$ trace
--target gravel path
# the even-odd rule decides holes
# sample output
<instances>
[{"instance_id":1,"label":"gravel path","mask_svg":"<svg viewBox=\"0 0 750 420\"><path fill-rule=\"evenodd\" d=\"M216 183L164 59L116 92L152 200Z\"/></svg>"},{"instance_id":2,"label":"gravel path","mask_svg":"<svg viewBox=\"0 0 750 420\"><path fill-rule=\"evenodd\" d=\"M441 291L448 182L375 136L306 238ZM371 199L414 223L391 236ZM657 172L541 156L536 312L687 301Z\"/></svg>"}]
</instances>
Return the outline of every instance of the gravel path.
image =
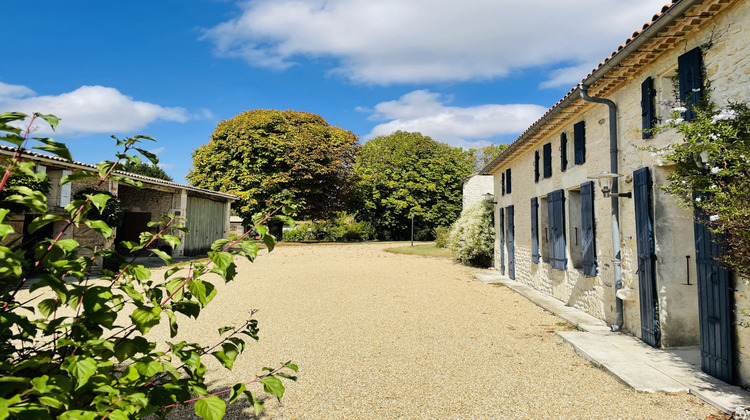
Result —
<instances>
[{"instance_id":1,"label":"gravel path","mask_svg":"<svg viewBox=\"0 0 750 420\"><path fill-rule=\"evenodd\" d=\"M217 297L197 321L182 322L180 338L192 339L206 344L215 342L217 326L242 323L250 309L256 308L262 337L258 343L251 343L230 372L211 362L209 376L219 379L211 385L218 387L252 379L261 369L290 359L300 366L299 382L286 382L287 391L282 404L267 399L265 417L274 419L507 418L704 419L717 411L691 395L637 394L600 369L591 365L554 337L553 331L567 328L561 321L505 287L481 284L470 277L475 270L444 259L392 254L383 251L394 244L358 244L350 245L282 246L253 263L241 262L237 281L221 286ZM227 418L249 418L252 410L240 403L228 407ZM170 415L171 419L191 418L192 408L185 407Z\"/></svg>"}]
</instances>

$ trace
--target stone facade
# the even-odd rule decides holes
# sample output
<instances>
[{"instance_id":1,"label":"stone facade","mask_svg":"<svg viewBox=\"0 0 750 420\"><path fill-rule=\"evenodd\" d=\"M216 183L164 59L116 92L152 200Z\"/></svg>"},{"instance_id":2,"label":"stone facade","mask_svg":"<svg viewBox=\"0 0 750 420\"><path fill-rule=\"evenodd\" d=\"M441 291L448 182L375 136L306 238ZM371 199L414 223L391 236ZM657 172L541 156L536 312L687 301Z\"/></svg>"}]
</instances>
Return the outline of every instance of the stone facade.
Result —
<instances>
[{"instance_id":1,"label":"stone facade","mask_svg":"<svg viewBox=\"0 0 750 420\"><path fill-rule=\"evenodd\" d=\"M483 196L489 193L493 193L493 189L494 181L493 176L489 175L473 174L465 179L463 183L463 189L462 210L466 209L475 203L487 199Z\"/></svg>"},{"instance_id":2,"label":"stone facade","mask_svg":"<svg viewBox=\"0 0 750 420\"><path fill-rule=\"evenodd\" d=\"M676 98L674 84L679 56L697 47L703 47L704 80L710 81L710 98L720 106L750 99L750 1L699 1L635 52L628 52L633 58L610 72L621 71L615 76L596 79L596 72L583 81L590 84L588 95L609 99L617 105L618 173L624 175L619 181L620 193L634 191L633 174L638 169L649 168L653 182L652 195L653 231L656 259L656 294L662 347L698 346L700 342L698 290L696 286L696 255L692 213L681 208L659 186L665 184L669 170L649 148L661 148L680 140L674 130L665 130L648 139L642 139L641 83L648 77L653 78L656 91L657 116L663 123L674 105L658 106ZM580 234L576 218L580 219L580 188L593 176L610 170L609 113L607 105L585 102L576 88L550 111L564 109L561 113L535 124L483 171L495 176L494 192L498 210L514 206L514 249L515 279L612 324L617 320L610 198L604 198L597 184L594 188L593 210L595 229L596 276L585 275L581 265ZM619 197L618 201L622 279L622 289L618 295L623 300L624 329L641 338L641 322L635 205L633 198ZM560 188L565 194L565 228L567 265L564 270L553 268L549 261L547 194ZM741 280L735 286L735 359L739 382L750 383L750 331L739 325L743 320L740 311L749 306L749 289ZM552 143L552 175L535 181L534 169L537 151L541 161L546 143ZM540 262L532 263L531 200L535 196L539 201L538 211ZM574 123L585 122L585 163L574 165ZM507 275L509 245L501 244L498 237L496 248L496 266L500 268L501 253L505 254ZM501 181L508 168L512 173L512 193L502 195ZM567 169L562 171L562 134L567 136ZM496 229L509 228L496 217ZM646 50L660 51L651 55L643 55Z\"/></svg>"}]
</instances>

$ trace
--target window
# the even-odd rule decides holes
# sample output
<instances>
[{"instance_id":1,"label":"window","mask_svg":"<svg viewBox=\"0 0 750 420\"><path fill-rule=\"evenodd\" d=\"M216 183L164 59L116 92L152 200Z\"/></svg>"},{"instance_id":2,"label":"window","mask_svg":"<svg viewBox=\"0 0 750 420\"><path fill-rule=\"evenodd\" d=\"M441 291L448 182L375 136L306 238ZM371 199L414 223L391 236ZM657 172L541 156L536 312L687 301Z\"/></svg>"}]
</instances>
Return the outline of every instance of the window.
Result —
<instances>
[{"instance_id":1,"label":"window","mask_svg":"<svg viewBox=\"0 0 750 420\"><path fill-rule=\"evenodd\" d=\"M551 143L548 143L543 146L543 169L544 171L543 176L545 179L552 177L552 147Z\"/></svg>"},{"instance_id":2,"label":"window","mask_svg":"<svg viewBox=\"0 0 750 420\"><path fill-rule=\"evenodd\" d=\"M697 116L694 107L700 103L702 96L702 79L701 75L702 65L702 58L700 46L678 57L678 72L680 103L688 109L683 114L683 118L688 121L692 120Z\"/></svg>"},{"instance_id":3,"label":"window","mask_svg":"<svg viewBox=\"0 0 750 420\"><path fill-rule=\"evenodd\" d=\"M652 129L655 128L657 122L655 102L656 92L654 85L654 78L648 77L642 84L641 88L642 98L641 96L642 119L642 139L650 139L653 135Z\"/></svg>"},{"instance_id":4,"label":"window","mask_svg":"<svg viewBox=\"0 0 750 420\"><path fill-rule=\"evenodd\" d=\"M567 262L565 249L566 245L565 236L564 190L560 189L549 193L547 197L548 205L549 241L549 254L552 267L557 269L564 270Z\"/></svg>"},{"instance_id":5,"label":"window","mask_svg":"<svg viewBox=\"0 0 750 420\"><path fill-rule=\"evenodd\" d=\"M540 255L539 249L538 218L538 199L538 197L531 198L531 236L532 258L532 263L539 263Z\"/></svg>"},{"instance_id":6,"label":"window","mask_svg":"<svg viewBox=\"0 0 750 420\"><path fill-rule=\"evenodd\" d=\"M594 220L594 181L581 184L580 200L581 198L581 232L582 236L581 241L582 247L583 269L584 274L590 276L597 276L595 237Z\"/></svg>"},{"instance_id":7,"label":"window","mask_svg":"<svg viewBox=\"0 0 750 420\"><path fill-rule=\"evenodd\" d=\"M505 177L505 172L502 172L501 175L501 194L503 197L506 193L505 188L506 184Z\"/></svg>"},{"instance_id":8,"label":"window","mask_svg":"<svg viewBox=\"0 0 750 420\"><path fill-rule=\"evenodd\" d=\"M560 140L561 146L560 144L561 158L561 171L565 171L567 168L568 161L567 150L567 134L565 133L561 133Z\"/></svg>"},{"instance_id":9,"label":"window","mask_svg":"<svg viewBox=\"0 0 750 420\"><path fill-rule=\"evenodd\" d=\"M585 127L584 120L580 122L575 124L574 127L574 163L577 165L583 164L585 161L586 152L585 147Z\"/></svg>"},{"instance_id":10,"label":"window","mask_svg":"<svg viewBox=\"0 0 750 420\"><path fill-rule=\"evenodd\" d=\"M535 182L539 182L540 174L539 165L540 161L540 157L539 152L538 150L535 151L534 160L534 180Z\"/></svg>"},{"instance_id":11,"label":"window","mask_svg":"<svg viewBox=\"0 0 750 420\"><path fill-rule=\"evenodd\" d=\"M505 173L505 180L506 184L505 189L507 194L510 194L511 192L511 170L512 169L508 168Z\"/></svg>"}]
</instances>

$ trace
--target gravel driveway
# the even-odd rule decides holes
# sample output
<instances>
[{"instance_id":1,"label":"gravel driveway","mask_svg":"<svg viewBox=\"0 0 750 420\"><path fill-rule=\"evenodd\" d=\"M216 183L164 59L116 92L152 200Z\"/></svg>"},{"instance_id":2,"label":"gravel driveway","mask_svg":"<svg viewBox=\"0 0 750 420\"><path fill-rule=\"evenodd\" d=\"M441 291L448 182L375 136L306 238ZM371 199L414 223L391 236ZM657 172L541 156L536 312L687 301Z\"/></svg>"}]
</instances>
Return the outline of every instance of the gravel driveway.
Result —
<instances>
[{"instance_id":1,"label":"gravel driveway","mask_svg":"<svg viewBox=\"0 0 750 420\"><path fill-rule=\"evenodd\" d=\"M252 379L261 367L292 359L300 368L298 383L286 382L287 392L281 404L267 399L265 417L274 419L505 418L704 419L717 411L691 395L641 394L634 392L603 371L591 365L554 337L553 331L568 328L556 318L505 287L481 284L470 276L477 271L446 259L392 254L383 250L395 244L357 244L349 245L284 245L253 263L241 262L237 281L219 287L219 294L197 321L181 323L181 337L208 344L215 341L217 326L242 323L250 309L257 308L261 340L250 344L231 372L211 363L216 388ZM251 409L239 403L228 407L227 418L252 418ZM185 407L172 413L171 419L191 418L192 408Z\"/></svg>"}]
</instances>

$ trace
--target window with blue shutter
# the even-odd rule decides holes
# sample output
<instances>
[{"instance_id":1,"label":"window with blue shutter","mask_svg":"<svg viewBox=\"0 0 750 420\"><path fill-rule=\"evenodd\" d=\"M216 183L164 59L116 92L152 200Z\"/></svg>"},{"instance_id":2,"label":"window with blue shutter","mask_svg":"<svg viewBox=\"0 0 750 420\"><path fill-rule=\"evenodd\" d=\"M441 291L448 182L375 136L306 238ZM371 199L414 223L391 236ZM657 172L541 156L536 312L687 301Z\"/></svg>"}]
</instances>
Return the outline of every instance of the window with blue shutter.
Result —
<instances>
[{"instance_id":1,"label":"window with blue shutter","mask_svg":"<svg viewBox=\"0 0 750 420\"><path fill-rule=\"evenodd\" d=\"M552 177L552 147L551 143L548 143L543 146L543 176L545 179Z\"/></svg>"},{"instance_id":2,"label":"window with blue shutter","mask_svg":"<svg viewBox=\"0 0 750 420\"><path fill-rule=\"evenodd\" d=\"M540 158L539 151L537 150L535 151L534 160L534 181L538 183L540 176L540 170L539 166L540 162Z\"/></svg>"},{"instance_id":3,"label":"window with blue shutter","mask_svg":"<svg viewBox=\"0 0 750 420\"><path fill-rule=\"evenodd\" d=\"M560 144L561 158L561 171L565 171L567 168L568 161L567 154L567 134L565 133L561 133L560 140L561 146Z\"/></svg>"},{"instance_id":4,"label":"window with blue shutter","mask_svg":"<svg viewBox=\"0 0 750 420\"><path fill-rule=\"evenodd\" d=\"M575 124L574 127L574 163L577 165L583 164L585 161L586 150L585 149L585 127L584 120L580 122Z\"/></svg>"},{"instance_id":5,"label":"window with blue shutter","mask_svg":"<svg viewBox=\"0 0 750 420\"><path fill-rule=\"evenodd\" d=\"M583 271L585 275L592 276L596 276L597 272L595 239L594 216L594 182L592 181L581 184L581 233L582 243Z\"/></svg>"},{"instance_id":6,"label":"window with blue shutter","mask_svg":"<svg viewBox=\"0 0 750 420\"><path fill-rule=\"evenodd\" d=\"M509 194L511 193L511 184L512 186L511 179L511 170L509 167L506 171L505 175L506 187L506 193Z\"/></svg>"},{"instance_id":7,"label":"window with blue shutter","mask_svg":"<svg viewBox=\"0 0 750 420\"><path fill-rule=\"evenodd\" d=\"M505 177L505 172L502 172L501 175L501 194L503 197L506 193L505 186L506 186Z\"/></svg>"},{"instance_id":8,"label":"window with blue shutter","mask_svg":"<svg viewBox=\"0 0 750 420\"><path fill-rule=\"evenodd\" d=\"M642 118L642 139L648 139L654 136L652 129L655 128L657 120L656 115L655 99L656 93L654 86L654 82L653 78L649 77L642 83L641 89L642 97L641 96Z\"/></svg>"},{"instance_id":9,"label":"window with blue shutter","mask_svg":"<svg viewBox=\"0 0 750 420\"><path fill-rule=\"evenodd\" d=\"M683 114L683 118L687 121L693 120L696 117L695 106L699 105L702 97L702 56L700 46L678 57L678 72L680 100L681 104L688 109Z\"/></svg>"},{"instance_id":10,"label":"window with blue shutter","mask_svg":"<svg viewBox=\"0 0 750 420\"><path fill-rule=\"evenodd\" d=\"M540 255L539 249L538 218L538 199L538 197L531 198L531 236L532 258L532 263L539 263Z\"/></svg>"},{"instance_id":11,"label":"window with blue shutter","mask_svg":"<svg viewBox=\"0 0 750 420\"><path fill-rule=\"evenodd\" d=\"M547 197L548 205L549 238L550 242L550 262L553 268L565 270L567 261L566 255L564 201L564 190L560 189L549 193Z\"/></svg>"},{"instance_id":12,"label":"window with blue shutter","mask_svg":"<svg viewBox=\"0 0 750 420\"><path fill-rule=\"evenodd\" d=\"M505 237L504 233L505 231L504 208L499 208L499 240L500 262L500 273L505 276L505 251L504 253L505 245Z\"/></svg>"}]
</instances>

